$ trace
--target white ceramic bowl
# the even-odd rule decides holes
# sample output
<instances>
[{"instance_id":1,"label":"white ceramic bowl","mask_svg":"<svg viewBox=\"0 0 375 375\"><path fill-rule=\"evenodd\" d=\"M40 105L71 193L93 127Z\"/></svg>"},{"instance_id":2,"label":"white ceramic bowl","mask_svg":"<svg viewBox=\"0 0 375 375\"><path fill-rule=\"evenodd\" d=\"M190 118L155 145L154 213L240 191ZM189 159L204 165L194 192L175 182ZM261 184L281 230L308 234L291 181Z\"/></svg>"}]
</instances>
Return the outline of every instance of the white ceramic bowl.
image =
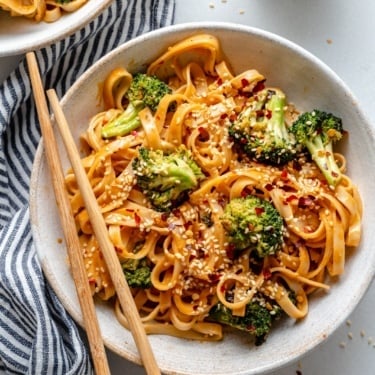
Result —
<instances>
[{"instance_id":1,"label":"white ceramic bowl","mask_svg":"<svg viewBox=\"0 0 375 375\"><path fill-rule=\"evenodd\" d=\"M266 76L268 84L280 86L300 109L324 108L342 117L346 128L350 135L342 150L348 159L348 173L358 185L364 202L363 235L361 246L348 258L345 274L331 286L329 293L311 299L308 317L297 324L288 319L283 320L271 333L265 344L259 347L249 347L240 335L228 334L222 342L204 343L190 341L164 336L150 336L150 341L161 369L164 373L192 375L203 374L228 375L261 374L281 367L301 357L321 343L342 323L358 304L373 278L375 266L375 252L373 248L375 241L375 202L373 195L375 188L375 136L358 103L348 88L333 71L304 49L276 35L257 29L233 24L213 23L194 23L169 27L146 34L122 45L103 58L86 72L65 95L62 102L69 123L74 124L73 135L77 140L91 116L98 112L96 95L98 84L110 70L118 66L126 66L130 71L143 68L170 45L186 37L199 32L211 33L219 38L226 56L237 73L252 66ZM82 319L72 280L67 267L65 248L56 240L63 237L57 213L48 170L41 143L36 156L31 185L31 216L35 244L46 276L68 311L80 324ZM139 362L139 357L130 333L118 324L112 310L103 304L97 307L98 315L106 345L115 352L131 361ZM65 153L61 152L64 166L68 167L68 162L64 157Z\"/></svg>"},{"instance_id":2,"label":"white ceramic bowl","mask_svg":"<svg viewBox=\"0 0 375 375\"><path fill-rule=\"evenodd\" d=\"M0 10L0 57L22 54L29 51L33 51L58 41L72 34L79 29L83 27L101 13L107 7L111 4L113 0L91 0L74 12L65 14L59 19L52 23L40 22L38 23L24 17L11 17L8 12Z\"/></svg>"}]
</instances>

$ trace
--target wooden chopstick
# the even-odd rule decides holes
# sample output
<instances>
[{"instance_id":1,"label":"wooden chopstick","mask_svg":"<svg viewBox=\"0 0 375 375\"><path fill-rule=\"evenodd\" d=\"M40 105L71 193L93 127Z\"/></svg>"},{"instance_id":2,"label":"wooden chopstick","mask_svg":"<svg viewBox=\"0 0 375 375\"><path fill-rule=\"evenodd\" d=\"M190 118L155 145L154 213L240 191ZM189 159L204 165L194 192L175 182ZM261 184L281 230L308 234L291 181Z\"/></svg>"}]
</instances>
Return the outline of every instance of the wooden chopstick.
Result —
<instances>
[{"instance_id":1,"label":"wooden chopstick","mask_svg":"<svg viewBox=\"0 0 375 375\"><path fill-rule=\"evenodd\" d=\"M141 357L144 366L148 374L161 374L156 361L129 287L124 276L123 271L112 243L109 237L107 228L102 214L91 186L81 162L81 158L77 149L58 99L55 91L52 89L47 91L47 95L55 117L61 135L80 189L91 224L113 282L120 305L128 321L130 329Z\"/></svg>"},{"instance_id":2,"label":"wooden chopstick","mask_svg":"<svg viewBox=\"0 0 375 375\"><path fill-rule=\"evenodd\" d=\"M44 141L44 147L47 161L50 171L57 204L64 234L73 278L82 313L84 325L86 330L95 371L97 375L109 375L110 371L102 338L96 314L96 311L84 265L83 258L80 251L80 244L73 215L65 187L64 177L58 152L56 152L57 146L50 120L50 116L38 67L36 58L34 52L28 52L26 55L33 92L39 120Z\"/></svg>"}]
</instances>

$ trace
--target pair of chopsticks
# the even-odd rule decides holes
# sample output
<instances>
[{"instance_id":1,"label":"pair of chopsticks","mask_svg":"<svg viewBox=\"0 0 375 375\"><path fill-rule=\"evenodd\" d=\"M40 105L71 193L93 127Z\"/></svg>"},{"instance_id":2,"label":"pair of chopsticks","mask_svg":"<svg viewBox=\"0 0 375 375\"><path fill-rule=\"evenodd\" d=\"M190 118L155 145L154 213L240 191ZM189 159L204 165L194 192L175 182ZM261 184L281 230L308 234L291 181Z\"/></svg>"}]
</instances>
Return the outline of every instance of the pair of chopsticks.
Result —
<instances>
[{"instance_id":1,"label":"pair of chopsticks","mask_svg":"<svg viewBox=\"0 0 375 375\"><path fill-rule=\"evenodd\" d=\"M110 374L108 363L88 280L82 256L79 250L80 245L70 204L65 187L65 183L56 140L52 129L49 111L35 55L33 52L28 52L26 56L35 101L42 133L47 162L49 166L57 204L67 246L72 272L81 309L96 374L101 375ZM139 352L147 374L161 374L157 364L130 290L123 273L113 245L109 238L105 222L86 174L81 162L80 157L55 91L51 89L46 91L51 106L82 195L91 223L113 283L122 309L128 321L130 329Z\"/></svg>"}]
</instances>

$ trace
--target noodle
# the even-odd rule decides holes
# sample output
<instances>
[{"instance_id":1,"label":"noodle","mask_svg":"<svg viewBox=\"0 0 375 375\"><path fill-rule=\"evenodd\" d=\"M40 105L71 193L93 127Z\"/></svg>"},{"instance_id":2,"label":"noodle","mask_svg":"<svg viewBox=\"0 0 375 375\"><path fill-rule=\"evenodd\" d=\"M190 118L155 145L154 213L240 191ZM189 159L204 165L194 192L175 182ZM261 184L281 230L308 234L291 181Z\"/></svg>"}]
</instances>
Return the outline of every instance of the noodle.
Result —
<instances>
[{"instance_id":1,"label":"noodle","mask_svg":"<svg viewBox=\"0 0 375 375\"><path fill-rule=\"evenodd\" d=\"M89 0L72 0L68 1L60 0L0 0L0 9L10 12L10 16L21 16L26 17L38 22L43 21L51 23L57 21L65 13L69 13L75 11L85 4Z\"/></svg>"},{"instance_id":2,"label":"noodle","mask_svg":"<svg viewBox=\"0 0 375 375\"><path fill-rule=\"evenodd\" d=\"M140 113L141 128L125 136L104 140L99 136L102 127L126 108L124 97L133 76L121 67L111 72L104 83L103 100L107 109L93 117L83 138L90 151L82 160L103 213L110 237L118 253L119 260L147 258L152 265L151 279L152 287L148 289L132 289L134 299L147 332L204 340L220 340L223 336L221 325L206 320L211 308L220 301L236 315L243 316L246 305L261 293L277 303L288 316L294 319L302 319L308 312L308 295L318 289L329 289L327 278L340 275L344 272L346 247L357 247L360 241L362 208L359 192L345 172L346 161L344 155L336 154L344 176L335 189L329 188L317 165L303 156L281 167L271 166L240 158L228 134L228 126L244 105L247 96L238 92L252 92L258 84L265 82L265 77L253 68L235 75L222 57L218 40L210 35L196 35L172 46L168 51L149 65L146 74L155 75L167 81L173 92L165 96L154 114L147 108ZM170 151L181 145L185 145L206 176L198 188L189 195L189 199L169 214L161 213L152 209L143 193L137 186L131 166L140 146ZM254 267L254 255L251 249L243 251L239 257L233 257L221 220L225 204L233 198L244 197L249 193L271 201L285 222L284 242L281 250L272 255L268 255ZM115 299L115 292L96 241L73 173L69 172L66 177L66 183L76 220L89 279L93 294L104 300ZM117 301L114 309L120 322L127 327L126 319ZM289 106L288 113L292 118L296 110ZM229 300L226 294L228 290L233 291L233 299ZM210 225L202 219L210 216Z\"/></svg>"}]
</instances>

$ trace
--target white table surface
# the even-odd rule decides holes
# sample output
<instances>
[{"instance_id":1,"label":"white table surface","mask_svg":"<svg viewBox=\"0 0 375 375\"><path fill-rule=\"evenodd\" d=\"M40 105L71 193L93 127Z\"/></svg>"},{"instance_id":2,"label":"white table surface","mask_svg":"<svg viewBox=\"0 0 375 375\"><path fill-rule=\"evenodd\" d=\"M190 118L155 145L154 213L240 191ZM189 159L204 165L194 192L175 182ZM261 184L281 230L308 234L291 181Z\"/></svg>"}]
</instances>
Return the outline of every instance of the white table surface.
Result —
<instances>
[{"instance_id":1,"label":"white table surface","mask_svg":"<svg viewBox=\"0 0 375 375\"><path fill-rule=\"evenodd\" d=\"M374 40L375 22L375 0L197 0L176 0L175 23L194 21L223 21L239 23L261 28L278 34L289 39L310 51L332 68L346 83L360 102L370 121L375 125L375 44ZM375 375L375 283L373 282L359 306L328 340L296 363L267 375L351 375L355 374ZM112 374L140 375L145 373L143 369L108 351L108 356ZM22 56L0 57L0 83L13 70Z\"/></svg>"}]
</instances>

